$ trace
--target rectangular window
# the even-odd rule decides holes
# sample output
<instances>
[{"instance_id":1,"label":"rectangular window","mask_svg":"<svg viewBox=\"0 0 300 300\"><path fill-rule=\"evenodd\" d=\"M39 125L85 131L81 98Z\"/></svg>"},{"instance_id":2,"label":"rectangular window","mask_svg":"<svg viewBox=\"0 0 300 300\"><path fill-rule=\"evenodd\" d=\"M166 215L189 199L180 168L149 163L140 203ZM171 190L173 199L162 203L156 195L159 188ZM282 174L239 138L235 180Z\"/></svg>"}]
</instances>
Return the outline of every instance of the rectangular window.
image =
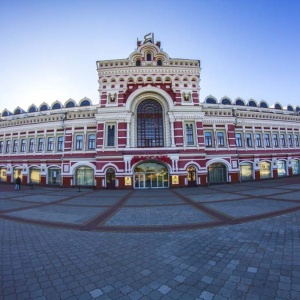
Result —
<instances>
[{"instance_id":1,"label":"rectangular window","mask_svg":"<svg viewBox=\"0 0 300 300\"><path fill-rule=\"evenodd\" d=\"M17 152L18 140L14 140L13 143L13 152L16 153Z\"/></svg>"},{"instance_id":2,"label":"rectangular window","mask_svg":"<svg viewBox=\"0 0 300 300\"><path fill-rule=\"evenodd\" d=\"M297 135L294 135L295 146L298 147L299 145L299 140ZM1 152L1 151L0 150L0 152Z\"/></svg>"},{"instance_id":3,"label":"rectangular window","mask_svg":"<svg viewBox=\"0 0 300 300\"><path fill-rule=\"evenodd\" d=\"M224 134L223 132L217 132L217 137L218 147L225 147L225 143Z\"/></svg>"},{"instance_id":4,"label":"rectangular window","mask_svg":"<svg viewBox=\"0 0 300 300\"><path fill-rule=\"evenodd\" d=\"M49 137L48 139L47 146L47 151L53 151L54 142L54 138L53 137Z\"/></svg>"},{"instance_id":5,"label":"rectangular window","mask_svg":"<svg viewBox=\"0 0 300 300\"><path fill-rule=\"evenodd\" d=\"M107 128L107 145L108 147L112 147L115 146L115 125L108 125Z\"/></svg>"},{"instance_id":6,"label":"rectangular window","mask_svg":"<svg viewBox=\"0 0 300 300\"><path fill-rule=\"evenodd\" d=\"M238 147L242 147L242 134L240 133L236 133L235 138L236 136L236 146Z\"/></svg>"},{"instance_id":7,"label":"rectangular window","mask_svg":"<svg viewBox=\"0 0 300 300\"><path fill-rule=\"evenodd\" d=\"M57 144L57 151L63 151L63 146L64 140L63 136L59 136L61 137L58 137Z\"/></svg>"},{"instance_id":8,"label":"rectangular window","mask_svg":"<svg viewBox=\"0 0 300 300\"><path fill-rule=\"evenodd\" d=\"M11 143L11 142L9 139L6 143L6 151L4 152L9 153L10 153Z\"/></svg>"},{"instance_id":9,"label":"rectangular window","mask_svg":"<svg viewBox=\"0 0 300 300\"><path fill-rule=\"evenodd\" d=\"M82 150L83 148L83 135L77 135L76 138L76 142L75 149L78 150Z\"/></svg>"},{"instance_id":10,"label":"rectangular window","mask_svg":"<svg viewBox=\"0 0 300 300\"><path fill-rule=\"evenodd\" d=\"M95 149L95 134L90 134L88 137L88 149Z\"/></svg>"},{"instance_id":11,"label":"rectangular window","mask_svg":"<svg viewBox=\"0 0 300 300\"><path fill-rule=\"evenodd\" d=\"M4 152L3 151L3 141L0 141L0 153Z\"/></svg>"},{"instance_id":12,"label":"rectangular window","mask_svg":"<svg viewBox=\"0 0 300 300\"><path fill-rule=\"evenodd\" d=\"M261 136L260 132L259 134L258 132L256 135L256 146L258 147L262 147Z\"/></svg>"},{"instance_id":13,"label":"rectangular window","mask_svg":"<svg viewBox=\"0 0 300 300\"><path fill-rule=\"evenodd\" d=\"M273 134L273 147L279 147L277 134Z\"/></svg>"},{"instance_id":14,"label":"rectangular window","mask_svg":"<svg viewBox=\"0 0 300 300\"><path fill-rule=\"evenodd\" d=\"M40 151L43 151L44 145L44 138L38 138L38 149L36 150Z\"/></svg>"},{"instance_id":15,"label":"rectangular window","mask_svg":"<svg viewBox=\"0 0 300 300\"><path fill-rule=\"evenodd\" d=\"M29 152L33 152L34 150L34 138L30 138L29 143Z\"/></svg>"},{"instance_id":16,"label":"rectangular window","mask_svg":"<svg viewBox=\"0 0 300 300\"><path fill-rule=\"evenodd\" d=\"M208 147L212 147L212 133L210 132L205 132L205 146Z\"/></svg>"},{"instance_id":17,"label":"rectangular window","mask_svg":"<svg viewBox=\"0 0 300 300\"><path fill-rule=\"evenodd\" d=\"M281 145L282 147L286 147L286 143L284 134L280 134Z\"/></svg>"},{"instance_id":18,"label":"rectangular window","mask_svg":"<svg viewBox=\"0 0 300 300\"><path fill-rule=\"evenodd\" d=\"M194 136L193 131L194 133L193 124L186 124L185 133L186 135L186 145L190 146L194 145Z\"/></svg>"},{"instance_id":19,"label":"rectangular window","mask_svg":"<svg viewBox=\"0 0 300 300\"><path fill-rule=\"evenodd\" d=\"M293 147L293 143L292 136L293 135L289 134L287 136L288 141L288 145L289 147Z\"/></svg>"},{"instance_id":20,"label":"rectangular window","mask_svg":"<svg viewBox=\"0 0 300 300\"><path fill-rule=\"evenodd\" d=\"M267 132L267 134L264 134L265 146L266 147L270 147L271 146L270 143L270 136Z\"/></svg>"},{"instance_id":21,"label":"rectangular window","mask_svg":"<svg viewBox=\"0 0 300 300\"><path fill-rule=\"evenodd\" d=\"M247 147L252 147L252 137L250 133L247 133L246 135L246 139Z\"/></svg>"},{"instance_id":22,"label":"rectangular window","mask_svg":"<svg viewBox=\"0 0 300 300\"><path fill-rule=\"evenodd\" d=\"M20 152L25 152L26 150L26 139L22 139L21 141Z\"/></svg>"}]
</instances>

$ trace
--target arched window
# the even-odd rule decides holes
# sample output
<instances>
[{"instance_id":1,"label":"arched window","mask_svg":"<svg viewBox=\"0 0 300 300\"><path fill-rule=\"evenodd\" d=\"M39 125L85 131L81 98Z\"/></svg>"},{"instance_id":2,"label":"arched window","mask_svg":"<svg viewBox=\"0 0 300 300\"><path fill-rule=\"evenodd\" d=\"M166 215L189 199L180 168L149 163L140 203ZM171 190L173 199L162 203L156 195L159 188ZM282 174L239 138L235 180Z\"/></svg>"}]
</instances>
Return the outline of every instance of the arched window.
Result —
<instances>
[{"instance_id":1,"label":"arched window","mask_svg":"<svg viewBox=\"0 0 300 300\"><path fill-rule=\"evenodd\" d=\"M163 123L162 108L160 104L156 101L152 100L146 100L139 104L137 111L137 147L164 147L163 136Z\"/></svg>"},{"instance_id":2,"label":"arched window","mask_svg":"<svg viewBox=\"0 0 300 300\"><path fill-rule=\"evenodd\" d=\"M86 100L85 100L81 102L80 106L90 106L91 105L90 101Z\"/></svg>"},{"instance_id":3,"label":"arched window","mask_svg":"<svg viewBox=\"0 0 300 300\"><path fill-rule=\"evenodd\" d=\"M67 101L66 108L76 107L75 106L75 105L73 101L69 101L68 103Z\"/></svg>"},{"instance_id":4,"label":"arched window","mask_svg":"<svg viewBox=\"0 0 300 300\"><path fill-rule=\"evenodd\" d=\"M237 101L236 99L236 105L240 106L244 106L245 104L242 100L238 99Z\"/></svg>"},{"instance_id":5,"label":"arched window","mask_svg":"<svg viewBox=\"0 0 300 300\"><path fill-rule=\"evenodd\" d=\"M146 61L151 61L152 59L151 54L149 53L147 53L146 59L148 60Z\"/></svg>"},{"instance_id":6,"label":"arched window","mask_svg":"<svg viewBox=\"0 0 300 300\"><path fill-rule=\"evenodd\" d=\"M157 61L157 66L162 66L162 61L160 60Z\"/></svg>"},{"instance_id":7,"label":"arched window","mask_svg":"<svg viewBox=\"0 0 300 300\"><path fill-rule=\"evenodd\" d=\"M139 60L136 61L136 66L141 66L141 61Z\"/></svg>"},{"instance_id":8,"label":"arched window","mask_svg":"<svg viewBox=\"0 0 300 300\"><path fill-rule=\"evenodd\" d=\"M28 112L31 113L38 111L37 110L35 106L32 106L30 107Z\"/></svg>"},{"instance_id":9,"label":"arched window","mask_svg":"<svg viewBox=\"0 0 300 300\"><path fill-rule=\"evenodd\" d=\"M222 100L222 104L225 105L231 105L231 101L229 99L225 98L223 99Z\"/></svg>"},{"instance_id":10,"label":"arched window","mask_svg":"<svg viewBox=\"0 0 300 300\"><path fill-rule=\"evenodd\" d=\"M207 104L216 104L216 100L213 98L207 98L206 101Z\"/></svg>"},{"instance_id":11,"label":"arched window","mask_svg":"<svg viewBox=\"0 0 300 300\"><path fill-rule=\"evenodd\" d=\"M40 111L44 111L48 110L48 106L45 104L40 107Z\"/></svg>"},{"instance_id":12,"label":"arched window","mask_svg":"<svg viewBox=\"0 0 300 300\"><path fill-rule=\"evenodd\" d=\"M254 102L256 101L250 100L248 104L249 106L253 107L257 107L257 104Z\"/></svg>"},{"instance_id":13,"label":"arched window","mask_svg":"<svg viewBox=\"0 0 300 300\"><path fill-rule=\"evenodd\" d=\"M268 108L268 104L266 102L262 101L260 104L260 107L263 108Z\"/></svg>"},{"instance_id":14,"label":"arched window","mask_svg":"<svg viewBox=\"0 0 300 300\"><path fill-rule=\"evenodd\" d=\"M52 110L59 109L61 108L61 104L57 103L56 103L52 106Z\"/></svg>"}]
</instances>

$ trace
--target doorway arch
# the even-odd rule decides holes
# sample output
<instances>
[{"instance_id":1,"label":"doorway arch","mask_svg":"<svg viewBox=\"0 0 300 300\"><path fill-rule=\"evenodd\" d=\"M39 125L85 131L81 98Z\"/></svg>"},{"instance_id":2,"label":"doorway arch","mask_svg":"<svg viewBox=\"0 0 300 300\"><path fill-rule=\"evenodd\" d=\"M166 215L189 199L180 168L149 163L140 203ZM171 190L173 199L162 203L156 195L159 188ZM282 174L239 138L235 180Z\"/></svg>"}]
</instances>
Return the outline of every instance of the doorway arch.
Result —
<instances>
[{"instance_id":1,"label":"doorway arch","mask_svg":"<svg viewBox=\"0 0 300 300\"><path fill-rule=\"evenodd\" d=\"M209 184L216 183L226 183L227 181L227 169L225 165L221 163L214 163L208 166L208 182Z\"/></svg>"},{"instance_id":2,"label":"doorway arch","mask_svg":"<svg viewBox=\"0 0 300 300\"><path fill-rule=\"evenodd\" d=\"M75 181L75 185L84 186L93 186L94 184L94 170L90 167L85 166L81 166L81 167L76 168L74 176Z\"/></svg>"},{"instance_id":3,"label":"doorway arch","mask_svg":"<svg viewBox=\"0 0 300 300\"><path fill-rule=\"evenodd\" d=\"M168 168L164 165L158 162L154 161L150 161L146 162L143 162L137 165L134 169L134 189L153 188L168 188L169 186L169 175Z\"/></svg>"},{"instance_id":4,"label":"doorway arch","mask_svg":"<svg viewBox=\"0 0 300 300\"><path fill-rule=\"evenodd\" d=\"M112 168L108 168L106 172L106 188L111 189L115 189L115 170Z\"/></svg>"},{"instance_id":5,"label":"doorway arch","mask_svg":"<svg viewBox=\"0 0 300 300\"><path fill-rule=\"evenodd\" d=\"M197 178L196 168L193 166L189 166L187 169L187 174L188 186L191 187L195 187L197 184L196 178Z\"/></svg>"}]
</instances>

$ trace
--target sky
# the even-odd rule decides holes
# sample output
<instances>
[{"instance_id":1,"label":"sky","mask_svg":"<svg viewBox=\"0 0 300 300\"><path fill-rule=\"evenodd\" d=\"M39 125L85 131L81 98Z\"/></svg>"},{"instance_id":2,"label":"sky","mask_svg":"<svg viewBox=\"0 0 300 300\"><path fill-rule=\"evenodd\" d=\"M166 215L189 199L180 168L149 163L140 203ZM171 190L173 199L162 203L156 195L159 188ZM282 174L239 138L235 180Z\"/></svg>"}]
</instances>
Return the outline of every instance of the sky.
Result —
<instances>
[{"instance_id":1,"label":"sky","mask_svg":"<svg viewBox=\"0 0 300 300\"><path fill-rule=\"evenodd\" d=\"M200 99L202 103L208 95L213 95L219 100L226 95L234 101L238 96L247 101L252 98L258 102L264 100L271 105L277 102L284 105L300 106L300 0L292 0L153 0L149 1L123 0L0 0L0 114L6 108L12 112L19 106L25 110L32 104L39 106L44 102L50 105L57 100L64 104L70 97L78 103L82 98L87 97L95 104L99 104L99 97L96 66L97 60L127 58L136 47L136 39L143 40L144 35L150 32L154 33L156 41L161 41L161 47L172 58L197 59L201 61Z\"/></svg>"}]
</instances>

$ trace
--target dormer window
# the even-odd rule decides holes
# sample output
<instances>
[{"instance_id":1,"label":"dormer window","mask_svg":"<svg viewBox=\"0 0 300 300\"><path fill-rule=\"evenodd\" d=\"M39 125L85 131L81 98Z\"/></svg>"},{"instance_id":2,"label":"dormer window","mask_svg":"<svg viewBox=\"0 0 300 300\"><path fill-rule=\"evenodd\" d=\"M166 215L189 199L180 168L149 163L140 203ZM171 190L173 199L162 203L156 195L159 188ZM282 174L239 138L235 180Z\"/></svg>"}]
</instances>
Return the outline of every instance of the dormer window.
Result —
<instances>
[{"instance_id":1,"label":"dormer window","mask_svg":"<svg viewBox=\"0 0 300 300\"><path fill-rule=\"evenodd\" d=\"M141 61L139 60L136 61L136 66L141 66Z\"/></svg>"},{"instance_id":2,"label":"dormer window","mask_svg":"<svg viewBox=\"0 0 300 300\"><path fill-rule=\"evenodd\" d=\"M162 61L160 60L157 61L157 66L162 66Z\"/></svg>"},{"instance_id":3,"label":"dormer window","mask_svg":"<svg viewBox=\"0 0 300 300\"><path fill-rule=\"evenodd\" d=\"M151 54L149 52L146 57L147 61L151 61L152 59Z\"/></svg>"}]
</instances>

